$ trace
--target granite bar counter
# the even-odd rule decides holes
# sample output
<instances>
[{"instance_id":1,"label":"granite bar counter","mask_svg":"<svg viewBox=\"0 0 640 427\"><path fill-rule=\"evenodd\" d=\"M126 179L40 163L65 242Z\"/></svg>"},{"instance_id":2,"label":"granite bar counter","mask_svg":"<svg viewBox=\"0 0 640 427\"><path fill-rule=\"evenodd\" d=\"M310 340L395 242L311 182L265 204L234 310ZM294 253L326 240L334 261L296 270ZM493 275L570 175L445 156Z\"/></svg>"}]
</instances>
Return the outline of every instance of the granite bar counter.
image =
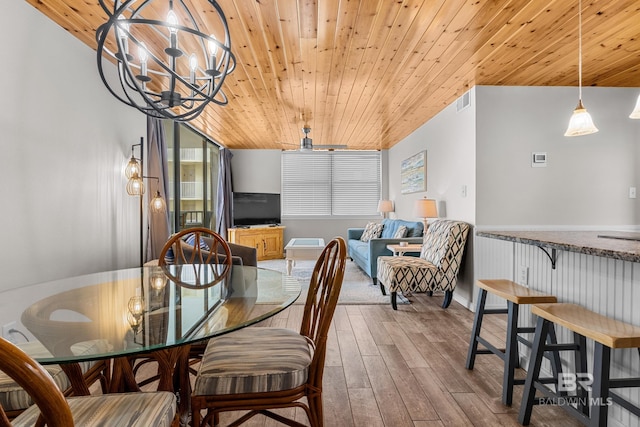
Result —
<instances>
[{"instance_id":1,"label":"granite bar counter","mask_svg":"<svg viewBox=\"0 0 640 427\"><path fill-rule=\"evenodd\" d=\"M614 231L476 231L477 236L504 240L513 242L590 255L640 263L640 232Z\"/></svg>"}]
</instances>

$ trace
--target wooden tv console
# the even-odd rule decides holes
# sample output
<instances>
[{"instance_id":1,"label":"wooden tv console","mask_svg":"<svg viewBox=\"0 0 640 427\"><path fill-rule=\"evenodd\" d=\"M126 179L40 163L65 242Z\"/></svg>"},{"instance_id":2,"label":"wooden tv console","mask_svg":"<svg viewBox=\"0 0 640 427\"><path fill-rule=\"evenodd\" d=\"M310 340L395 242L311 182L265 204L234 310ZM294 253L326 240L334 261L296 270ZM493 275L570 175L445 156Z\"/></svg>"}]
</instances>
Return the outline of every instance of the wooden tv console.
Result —
<instances>
[{"instance_id":1,"label":"wooden tv console","mask_svg":"<svg viewBox=\"0 0 640 427\"><path fill-rule=\"evenodd\" d=\"M257 248L257 260L279 259L284 258L283 241L284 226L269 226L265 227L241 228L228 228L228 241L237 244Z\"/></svg>"}]
</instances>

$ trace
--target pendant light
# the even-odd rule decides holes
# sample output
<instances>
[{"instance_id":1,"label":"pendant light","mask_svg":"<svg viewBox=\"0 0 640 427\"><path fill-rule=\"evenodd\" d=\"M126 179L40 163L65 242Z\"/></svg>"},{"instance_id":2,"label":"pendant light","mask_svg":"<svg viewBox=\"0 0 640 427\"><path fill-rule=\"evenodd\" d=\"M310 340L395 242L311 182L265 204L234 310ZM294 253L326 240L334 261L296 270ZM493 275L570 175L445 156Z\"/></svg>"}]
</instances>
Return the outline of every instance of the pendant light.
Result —
<instances>
[{"instance_id":1,"label":"pendant light","mask_svg":"<svg viewBox=\"0 0 640 427\"><path fill-rule=\"evenodd\" d=\"M640 95L639 95L634 109L632 113L630 114L629 118L634 119L640 119Z\"/></svg>"},{"instance_id":2,"label":"pendant light","mask_svg":"<svg viewBox=\"0 0 640 427\"><path fill-rule=\"evenodd\" d=\"M598 132L598 129L596 128L590 115L582 104L582 20L581 16L582 12L582 2L579 0L579 8L578 12L579 20L579 64L578 68L579 72L579 101L571 117L565 136L577 136L586 135Z\"/></svg>"}]
</instances>

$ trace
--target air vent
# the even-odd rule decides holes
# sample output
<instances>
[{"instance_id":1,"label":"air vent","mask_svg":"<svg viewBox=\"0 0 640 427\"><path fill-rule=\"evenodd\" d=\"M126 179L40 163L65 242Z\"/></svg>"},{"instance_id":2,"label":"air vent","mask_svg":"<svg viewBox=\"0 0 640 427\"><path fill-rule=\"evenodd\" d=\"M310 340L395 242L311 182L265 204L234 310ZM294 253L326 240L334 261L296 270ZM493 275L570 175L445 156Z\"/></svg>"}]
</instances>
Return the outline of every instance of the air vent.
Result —
<instances>
[{"instance_id":1,"label":"air vent","mask_svg":"<svg viewBox=\"0 0 640 427\"><path fill-rule=\"evenodd\" d=\"M456 108L457 112L459 112L463 110L469 106L470 104L470 96L469 92L467 92L457 99L456 104Z\"/></svg>"}]
</instances>

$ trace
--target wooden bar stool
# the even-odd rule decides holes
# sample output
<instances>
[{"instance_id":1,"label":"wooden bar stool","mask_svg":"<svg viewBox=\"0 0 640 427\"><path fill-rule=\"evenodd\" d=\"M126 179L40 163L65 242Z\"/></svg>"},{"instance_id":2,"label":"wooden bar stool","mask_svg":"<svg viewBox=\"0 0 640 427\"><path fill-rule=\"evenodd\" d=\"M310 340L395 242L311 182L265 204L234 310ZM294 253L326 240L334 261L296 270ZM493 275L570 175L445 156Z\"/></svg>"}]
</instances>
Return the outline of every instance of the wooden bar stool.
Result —
<instances>
[{"instance_id":1,"label":"wooden bar stool","mask_svg":"<svg viewBox=\"0 0 640 427\"><path fill-rule=\"evenodd\" d=\"M479 292L477 305L466 364L466 368L470 370L474 367L476 354L494 354L500 357L504 362L502 403L510 406L512 402L513 388L515 384L524 384L524 380L517 380L513 377L518 363L518 353L517 342L519 341L531 347L531 342L520 336L519 334L536 332L534 327L517 327L519 305L524 304L547 303L553 303L558 300L555 296L541 293L522 286L512 281L503 279L489 280L477 280ZM488 314L508 314L506 341L506 349L499 349L480 336L483 317ZM485 303L488 292L507 300L508 305L507 309L485 309ZM560 369L560 361L559 356L552 361L555 376L557 376L556 368ZM555 343L555 336L551 327L550 332L550 339ZM478 344L482 344L486 349L478 349Z\"/></svg>"},{"instance_id":2,"label":"wooden bar stool","mask_svg":"<svg viewBox=\"0 0 640 427\"><path fill-rule=\"evenodd\" d=\"M607 426L608 407L613 401L639 417L640 407L628 401L618 394L609 390L615 388L640 387L640 377L610 379L610 364L611 348L640 348L640 328L593 312L576 304L558 303L554 304L537 304L532 307L532 313L539 316L536 328L536 332L519 415L519 422L524 425L529 424L537 390L556 403L559 395L543 385L538 380L542 356L545 351L561 351L569 349L575 351L577 368L573 383L577 392L576 396L565 397L564 402L574 404L562 406L587 426ZM544 344L540 337L545 336L547 330L555 324L562 326L574 333L574 343L567 345L560 344L552 345ZM593 360L593 381L589 399L587 387L583 387L583 381L589 385L586 363L586 338L595 340Z\"/></svg>"}]
</instances>

